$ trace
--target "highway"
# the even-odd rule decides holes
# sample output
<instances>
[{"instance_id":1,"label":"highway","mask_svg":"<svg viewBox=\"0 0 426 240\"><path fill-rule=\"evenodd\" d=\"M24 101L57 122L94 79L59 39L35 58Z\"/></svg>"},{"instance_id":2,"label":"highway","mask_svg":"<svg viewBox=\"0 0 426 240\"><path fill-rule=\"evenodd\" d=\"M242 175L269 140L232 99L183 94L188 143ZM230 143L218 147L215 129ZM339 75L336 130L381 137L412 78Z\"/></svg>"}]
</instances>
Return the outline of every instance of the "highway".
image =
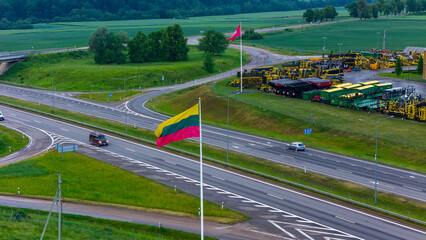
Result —
<instances>
[{"instance_id":1,"label":"highway","mask_svg":"<svg viewBox=\"0 0 426 240\"><path fill-rule=\"evenodd\" d=\"M265 239L425 239L426 232L409 226L379 217L345 206L292 190L285 187L229 171L206 163L204 167L205 199L220 204L224 202L225 206L251 216L250 225L256 226L256 232L265 235ZM159 149L143 145L114 137L110 137L110 145L106 147L96 147L88 144L88 135L91 130L6 107L2 107L3 114L8 117L6 121L10 121L46 132L55 142L63 142L77 144L90 150L86 154L98 157L105 154L114 158L111 162L118 166L141 175L152 178L166 185L175 186L181 190L197 196L199 195L199 161L165 152ZM231 237L223 239L239 239Z\"/></svg>"},{"instance_id":2,"label":"highway","mask_svg":"<svg viewBox=\"0 0 426 240\"><path fill-rule=\"evenodd\" d=\"M295 167L322 174L331 177L348 181L372 188L374 188L374 163L367 161L348 157L310 148L303 152L295 152L286 150L286 143L239 132L230 131L230 150L246 154ZM154 97L169 92L227 77L234 76L238 68L223 73L197 80L197 82L189 82L172 86L162 87L151 89L150 92L137 97L121 105L95 103L73 98L70 93L55 92L55 107L82 113L123 123L127 121L128 124L151 130L155 130L160 123L169 117L150 111L144 107L144 103ZM395 194L426 202L426 175L379 164L378 171L378 190ZM52 93L48 91L22 88L0 84L0 94L3 95L52 106ZM300 58L275 54L264 50L251 47L242 48L252 56L252 61L244 67L249 68L256 66L268 65L288 61L296 60ZM227 135L227 130L215 127L205 126L203 133L205 143L226 149L227 144L224 140Z\"/></svg>"}]
</instances>

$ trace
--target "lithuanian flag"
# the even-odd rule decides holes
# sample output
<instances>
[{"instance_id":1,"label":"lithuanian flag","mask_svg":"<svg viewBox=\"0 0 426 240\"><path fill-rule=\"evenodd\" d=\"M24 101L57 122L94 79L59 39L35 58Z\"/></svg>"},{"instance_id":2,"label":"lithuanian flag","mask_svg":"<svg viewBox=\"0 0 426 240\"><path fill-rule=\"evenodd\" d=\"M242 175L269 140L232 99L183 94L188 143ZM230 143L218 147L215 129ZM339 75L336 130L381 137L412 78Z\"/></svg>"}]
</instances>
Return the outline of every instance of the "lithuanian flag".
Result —
<instances>
[{"instance_id":1,"label":"lithuanian flag","mask_svg":"<svg viewBox=\"0 0 426 240\"><path fill-rule=\"evenodd\" d=\"M156 145L160 147L169 143L179 141L187 138L196 137L200 137L199 122L199 104L196 105L174 117L167 120L159 125L154 134L158 137Z\"/></svg>"}]
</instances>

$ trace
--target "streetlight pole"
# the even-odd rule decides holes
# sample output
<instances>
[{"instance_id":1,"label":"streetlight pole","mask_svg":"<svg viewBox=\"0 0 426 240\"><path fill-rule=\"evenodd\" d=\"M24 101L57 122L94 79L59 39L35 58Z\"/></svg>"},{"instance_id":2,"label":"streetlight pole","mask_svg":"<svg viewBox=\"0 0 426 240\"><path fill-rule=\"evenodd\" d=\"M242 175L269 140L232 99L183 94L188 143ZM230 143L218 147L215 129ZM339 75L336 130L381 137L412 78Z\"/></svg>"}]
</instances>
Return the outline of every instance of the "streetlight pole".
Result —
<instances>
[{"instance_id":1,"label":"streetlight pole","mask_svg":"<svg viewBox=\"0 0 426 240\"><path fill-rule=\"evenodd\" d=\"M376 140L375 151L375 188L374 203L376 206L377 198L377 170L378 166L377 159L377 148L378 130L378 122L391 118L393 118L393 116L391 116L389 117L380 119L375 121L376 120L372 120L358 119L361 121L375 122L376 124L376 135L375 142Z\"/></svg>"},{"instance_id":2,"label":"streetlight pole","mask_svg":"<svg viewBox=\"0 0 426 240\"><path fill-rule=\"evenodd\" d=\"M342 80L341 77L341 68L342 64L341 59L341 45L342 47L343 43L338 43L339 49L339 79L340 83L342 83L341 80Z\"/></svg>"},{"instance_id":3,"label":"streetlight pole","mask_svg":"<svg viewBox=\"0 0 426 240\"><path fill-rule=\"evenodd\" d=\"M227 97L228 102L227 111L227 160L226 158L227 162L228 164L229 162L229 105L230 97L234 96L239 94L241 92L237 92L237 93L230 95Z\"/></svg>"},{"instance_id":4,"label":"streetlight pole","mask_svg":"<svg viewBox=\"0 0 426 240\"><path fill-rule=\"evenodd\" d=\"M52 102L52 111L54 115L55 112L55 104L54 106L55 98L54 86L53 77L53 70L55 69L62 68L65 66L56 66L58 67L46 68L41 67L41 69L50 69L51 71L51 75L52 91L53 95Z\"/></svg>"},{"instance_id":5,"label":"streetlight pole","mask_svg":"<svg viewBox=\"0 0 426 240\"><path fill-rule=\"evenodd\" d=\"M377 36L377 41L376 56L376 62L378 57L377 55L378 53L377 54L379 47L379 36L380 32L376 32Z\"/></svg>"},{"instance_id":6,"label":"streetlight pole","mask_svg":"<svg viewBox=\"0 0 426 240\"><path fill-rule=\"evenodd\" d=\"M125 86L126 80L128 80L137 77L135 76L131 76L133 77L125 78L113 78L111 79L118 80L124 80L124 103L126 100L126 90ZM127 134L127 111L124 112L125 116L125 131Z\"/></svg>"},{"instance_id":7,"label":"streetlight pole","mask_svg":"<svg viewBox=\"0 0 426 240\"><path fill-rule=\"evenodd\" d=\"M325 37L322 37L323 41L323 56L322 54L323 60L323 68L325 64L325 46L327 37L323 36Z\"/></svg>"}]
</instances>

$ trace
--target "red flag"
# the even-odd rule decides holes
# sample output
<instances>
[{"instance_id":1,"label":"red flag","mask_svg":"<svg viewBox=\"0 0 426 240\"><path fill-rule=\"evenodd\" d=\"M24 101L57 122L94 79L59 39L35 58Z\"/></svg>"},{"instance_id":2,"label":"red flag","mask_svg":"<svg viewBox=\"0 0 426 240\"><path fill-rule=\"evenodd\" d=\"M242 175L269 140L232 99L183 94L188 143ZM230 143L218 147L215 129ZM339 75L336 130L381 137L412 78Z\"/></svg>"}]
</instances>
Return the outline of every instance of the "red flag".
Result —
<instances>
[{"instance_id":1,"label":"red flag","mask_svg":"<svg viewBox=\"0 0 426 240\"><path fill-rule=\"evenodd\" d=\"M234 41L236 37L241 36L241 30L240 25L239 25L233 35L229 38L226 39L229 40Z\"/></svg>"}]
</instances>

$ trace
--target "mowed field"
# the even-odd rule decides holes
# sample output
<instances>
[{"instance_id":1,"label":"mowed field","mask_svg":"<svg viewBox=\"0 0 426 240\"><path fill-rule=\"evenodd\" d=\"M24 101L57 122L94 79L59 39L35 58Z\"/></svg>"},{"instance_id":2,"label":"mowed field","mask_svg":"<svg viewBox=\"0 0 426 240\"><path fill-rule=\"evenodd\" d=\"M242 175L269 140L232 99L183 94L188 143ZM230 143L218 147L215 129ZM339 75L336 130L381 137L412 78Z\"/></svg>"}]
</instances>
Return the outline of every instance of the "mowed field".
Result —
<instances>
[{"instance_id":1,"label":"mowed field","mask_svg":"<svg viewBox=\"0 0 426 240\"><path fill-rule=\"evenodd\" d=\"M50 90L52 89L52 74L51 69L54 68L53 75L54 89L61 91L86 91L90 92L109 91L122 91L124 88L124 78L134 77L126 81L126 90L137 89L141 89L175 84L194 80L211 74L204 69L203 63L204 57L203 52L199 51L195 46L190 46L190 51L188 55L188 61L174 62L129 63L119 65L115 64L100 65L95 63L93 59L93 54L85 50L60 53L45 54L32 56L28 58L23 62L17 64L0 77L1 80L13 83L39 87ZM214 60L215 66L213 74L236 68L240 65L240 55L238 50L229 48L221 56L214 56ZM243 64L248 60L244 57Z\"/></svg>"},{"instance_id":2,"label":"mowed field","mask_svg":"<svg viewBox=\"0 0 426 240\"><path fill-rule=\"evenodd\" d=\"M217 16L195 17L184 19L161 19L139 20L114 21L75 22L40 24L35 24L34 29L26 30L4 30L0 31L0 52L8 51L31 50L34 46L34 49L64 48L79 46L87 46L89 35L100 26L105 26L111 31L115 32L126 31L131 38L140 30L146 34L166 27L175 24L181 25L186 36L201 35L200 31L204 31L210 29L214 29L226 32L233 32L239 23L242 22L243 30L247 29L249 26L253 28L260 28L284 26L305 23L301 17L304 11L299 11L273 12L230 15ZM338 19L347 18L349 13L343 8L336 8L339 13Z\"/></svg>"},{"instance_id":3,"label":"mowed field","mask_svg":"<svg viewBox=\"0 0 426 240\"><path fill-rule=\"evenodd\" d=\"M365 50L378 47L382 48L384 30L386 30L386 49L397 50L402 50L407 46L413 46L426 47L426 16L400 16L396 17L383 18L372 20L352 21L318 26L314 24L310 27L291 31L282 31L278 33L266 33L263 40L251 41L245 41L245 44L271 49L276 52L288 54L290 52L294 52L298 50L303 50L297 54L303 54L303 52L314 53L322 53L323 43L323 37L327 37L325 41L326 49L326 53L331 51L335 52L339 51L338 42L343 44L341 48L342 52ZM380 32L379 39L376 33Z\"/></svg>"}]
</instances>

